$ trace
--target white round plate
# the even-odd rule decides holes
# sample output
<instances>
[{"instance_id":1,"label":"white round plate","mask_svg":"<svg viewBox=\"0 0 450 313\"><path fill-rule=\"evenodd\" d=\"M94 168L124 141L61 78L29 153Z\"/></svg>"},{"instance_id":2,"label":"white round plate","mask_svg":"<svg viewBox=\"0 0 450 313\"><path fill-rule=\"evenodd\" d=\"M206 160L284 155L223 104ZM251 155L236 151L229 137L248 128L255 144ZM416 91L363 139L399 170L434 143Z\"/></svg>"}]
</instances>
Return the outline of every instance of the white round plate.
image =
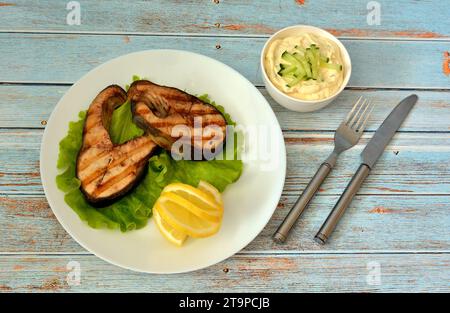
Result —
<instances>
[{"instance_id":1,"label":"white round plate","mask_svg":"<svg viewBox=\"0 0 450 313\"><path fill-rule=\"evenodd\" d=\"M280 198L285 178L286 156L282 132L275 116L268 103L258 90L243 76L228 66L208 57L186 51L168 50L150 50L125 55L104 63L91 71L74 84L61 99L53 111L46 126L41 147L40 164L41 179L47 199L56 217L68 233L82 246L99 257L113 264L132 270L153 273L177 273L197 270L217 263L233 255L245 247L260 233L271 217ZM159 84L176 87L192 94L209 94L210 98L226 108L225 109L239 125L263 128L271 127L271 140L277 148L268 150L257 142L245 143L244 168L241 178L235 183L227 187L224 193L225 210L222 227L216 235L202 239L188 239L182 247L177 247L166 241L159 232L151 219L145 228L125 233L116 230L92 229L78 217L74 211L64 202L64 193L57 188L55 178L59 172L56 167L60 140L66 135L69 121L77 120L79 111L87 109L93 99L102 89L111 84L125 85L129 84L133 75L147 78ZM250 156L262 151L262 157L250 161Z\"/></svg>"}]
</instances>

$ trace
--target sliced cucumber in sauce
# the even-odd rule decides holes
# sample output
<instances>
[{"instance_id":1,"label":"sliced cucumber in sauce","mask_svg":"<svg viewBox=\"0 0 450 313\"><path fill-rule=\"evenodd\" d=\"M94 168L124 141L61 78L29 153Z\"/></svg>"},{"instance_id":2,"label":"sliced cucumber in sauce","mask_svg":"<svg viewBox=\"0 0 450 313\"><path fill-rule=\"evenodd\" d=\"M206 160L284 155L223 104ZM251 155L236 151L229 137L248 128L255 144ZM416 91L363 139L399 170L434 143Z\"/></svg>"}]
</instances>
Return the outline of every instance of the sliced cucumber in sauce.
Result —
<instances>
[{"instance_id":1,"label":"sliced cucumber in sauce","mask_svg":"<svg viewBox=\"0 0 450 313\"><path fill-rule=\"evenodd\" d=\"M330 58L321 55L319 47L313 44L308 48L304 49L295 45L295 52L291 53L285 50L280 58L288 64L282 63L279 65L280 69L277 73L287 82L286 86L290 88L298 84L302 81L311 80L309 79L324 81L320 76L320 68L325 68L338 71L342 71L342 65L330 63Z\"/></svg>"},{"instance_id":2,"label":"sliced cucumber in sauce","mask_svg":"<svg viewBox=\"0 0 450 313\"><path fill-rule=\"evenodd\" d=\"M293 65L289 65L291 66L285 66L279 70L278 74L283 77L284 76L291 73L296 71L297 69L297 67Z\"/></svg>"},{"instance_id":3,"label":"sliced cucumber in sauce","mask_svg":"<svg viewBox=\"0 0 450 313\"><path fill-rule=\"evenodd\" d=\"M311 77L312 75L310 64L308 62L305 56L303 55L298 54L294 54L294 57L300 62L305 73L306 77Z\"/></svg>"},{"instance_id":4,"label":"sliced cucumber in sauce","mask_svg":"<svg viewBox=\"0 0 450 313\"><path fill-rule=\"evenodd\" d=\"M326 63L321 63L321 67L330 69L338 71L342 71L342 65L338 64Z\"/></svg>"},{"instance_id":5,"label":"sliced cucumber in sauce","mask_svg":"<svg viewBox=\"0 0 450 313\"><path fill-rule=\"evenodd\" d=\"M292 54L287 52L286 50L282 55L281 58L286 61L292 65L297 65L298 62Z\"/></svg>"}]
</instances>

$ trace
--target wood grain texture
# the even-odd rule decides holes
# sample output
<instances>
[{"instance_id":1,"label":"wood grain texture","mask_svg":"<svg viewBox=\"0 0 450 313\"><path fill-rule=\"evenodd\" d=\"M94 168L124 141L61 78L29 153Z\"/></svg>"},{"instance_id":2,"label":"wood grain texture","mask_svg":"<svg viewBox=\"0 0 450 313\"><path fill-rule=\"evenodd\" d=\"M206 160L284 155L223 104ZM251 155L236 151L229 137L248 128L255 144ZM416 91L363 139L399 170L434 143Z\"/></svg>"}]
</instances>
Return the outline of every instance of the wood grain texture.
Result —
<instances>
[{"instance_id":1,"label":"wood grain texture","mask_svg":"<svg viewBox=\"0 0 450 313\"><path fill-rule=\"evenodd\" d=\"M270 97L265 89L261 87L260 90L272 107L283 130L294 131L312 131L316 130L325 131L334 131L342 120L350 110L354 102L360 95L372 99L376 107L371 116L371 122L367 127L367 131L374 131L399 101L413 92L419 96L419 100L406 121L402 125L399 131L429 132L436 131L441 132L450 130L450 103L448 91L413 91L383 90L346 90L329 106L317 112L305 113L298 113L287 110L278 104ZM57 102L70 87L66 86L44 85L0 85L0 128L43 128L42 122L48 119ZM17 117L17 112L23 112L19 120Z\"/></svg>"},{"instance_id":2,"label":"wood grain texture","mask_svg":"<svg viewBox=\"0 0 450 313\"><path fill-rule=\"evenodd\" d=\"M372 134L365 135L358 146L342 155L336 168L325 182L311 207L294 232L292 239L284 246L274 246L269 238L303 189L326 154L331 149L332 133L285 132L289 170L282 198L277 212L263 233L250 245L249 250L336 250L429 250L449 248L448 236L441 235L450 227L450 220L446 211L449 207L450 173L446 162L450 157L450 136L446 133L401 133L396 136L360 191L361 196L356 199L335 235L326 248L320 248L312 242L311 237L324 219L356 168L358 155ZM57 223L43 197L39 178L38 155L41 130L3 130L0 134L0 147L2 159L0 163L0 187L4 194L0 208L2 229L8 230L1 243L0 252L50 252L83 251ZM432 197L418 196L426 194L441 195ZM14 195L23 193L37 196Z\"/></svg>"},{"instance_id":3,"label":"wood grain texture","mask_svg":"<svg viewBox=\"0 0 450 313\"><path fill-rule=\"evenodd\" d=\"M0 290L6 292L170 292L335 292L448 292L450 254L368 254L350 255L346 254L326 255L277 255L271 256L249 255L238 255L218 264L194 273L171 275L154 275L131 272L111 265L93 256L0 256ZM68 286L66 279L68 274L67 265L71 261L79 262L81 271L80 286ZM380 285L367 284L372 262L379 264L381 273Z\"/></svg>"},{"instance_id":4,"label":"wood grain texture","mask_svg":"<svg viewBox=\"0 0 450 313\"><path fill-rule=\"evenodd\" d=\"M113 58L135 51L166 48L188 50L212 57L229 65L241 73L254 84L263 85L259 65L260 52L265 42L265 38L237 38L145 36L92 35L46 34L20 34L0 33L0 82L73 83L91 69ZM423 41L346 40L342 42L347 48L352 59L352 74L348 87L419 88L450 89L449 79L442 71L442 56L444 51L450 50L450 41L427 42ZM151 80L151 69L147 69L145 73L136 73L142 75L147 74ZM216 49L217 42L221 45L221 49ZM379 66L382 59L383 66Z\"/></svg>"},{"instance_id":5,"label":"wood grain texture","mask_svg":"<svg viewBox=\"0 0 450 313\"><path fill-rule=\"evenodd\" d=\"M40 1L10 0L0 4L0 230L0 292L74 292L123 291L246 292L343 291L366 292L448 292L450 277L450 215L450 170L448 163L450 156L450 81L444 70L444 53L450 50L450 5L447 1L381 0L381 25L367 25L367 1L308 0L301 4L293 0L244 1L223 0L216 4L212 1L116 1L81 0L81 26L69 26L66 22L66 1ZM52 213L44 196L39 176L39 151L43 129L51 111L70 85L91 69L113 58L130 52L161 48L183 49L205 54L233 67L258 86L271 105L284 131L288 159L286 184L278 206L270 222L256 239L237 255L217 265L192 273L177 275L147 275L124 270L104 262L83 249L65 232ZM304 114L290 112L273 102L262 86L259 64L259 53L267 37L278 29L295 24L312 24L326 29L341 38L352 58L353 72L349 87L333 104L321 111ZM377 105L367 132L356 147L342 155L337 165L284 245L275 245L270 237L331 148L333 132L359 95L372 98ZM418 93L420 100L391 143L343 218L328 244L320 247L312 241L312 237L343 190L357 166L358 155L377 127L397 102L410 93ZM80 262L82 273L80 286L69 286L66 282L68 261ZM381 267L381 285L368 285L368 262L378 262Z\"/></svg>"},{"instance_id":6,"label":"wood grain texture","mask_svg":"<svg viewBox=\"0 0 450 313\"><path fill-rule=\"evenodd\" d=\"M242 251L246 253L310 253L339 252L343 251L355 253L368 252L400 251L421 252L444 251L450 252L450 238L447 234L450 227L450 219L447 211L450 206L450 197L444 196L373 195L369 196L357 196L354 200L327 244L321 247L313 241L313 237L339 196L318 195L294 228L285 244L281 245L273 243L271 237L296 200L298 196L283 194L276 210L269 223L255 240ZM10 195L0 197L0 229L4 230L0 242L0 253L89 253L72 239L56 220L43 195Z\"/></svg>"},{"instance_id":7,"label":"wood grain texture","mask_svg":"<svg viewBox=\"0 0 450 313\"><path fill-rule=\"evenodd\" d=\"M66 17L68 11L65 2L55 0L49 1L30 2L25 0L11 0L0 8L0 31L53 31L76 32L109 32L153 34L158 33L185 34L246 35L268 35L283 27L298 24L310 24L327 29L337 36L356 37L368 37L421 38L448 38L450 34L450 22L448 18L450 14L450 5L445 1L438 2L405 0L395 1L379 0L381 7L381 25L367 25L368 1L344 1L322 0L306 1L300 6L297 1L291 0L248 1L228 0L221 1L217 4L210 0L198 1L178 1L172 0L134 1L130 2L117 0L101 2L93 0L85 0L81 2L81 25L67 26Z\"/></svg>"},{"instance_id":8,"label":"wood grain texture","mask_svg":"<svg viewBox=\"0 0 450 313\"><path fill-rule=\"evenodd\" d=\"M358 194L450 194L450 169L447 164L450 157L450 135L446 133L400 133L395 136L360 190ZM40 182L39 167L39 153L42 130L18 130L0 129L0 194L42 194L43 190ZM306 186L316 169L331 151L334 133L286 132L285 136L288 172L284 189L286 194L297 194ZM364 134L357 145L352 149L342 154L336 167L322 186L322 194L333 195L340 194L357 168L359 160L359 154L373 134Z\"/></svg>"}]
</instances>

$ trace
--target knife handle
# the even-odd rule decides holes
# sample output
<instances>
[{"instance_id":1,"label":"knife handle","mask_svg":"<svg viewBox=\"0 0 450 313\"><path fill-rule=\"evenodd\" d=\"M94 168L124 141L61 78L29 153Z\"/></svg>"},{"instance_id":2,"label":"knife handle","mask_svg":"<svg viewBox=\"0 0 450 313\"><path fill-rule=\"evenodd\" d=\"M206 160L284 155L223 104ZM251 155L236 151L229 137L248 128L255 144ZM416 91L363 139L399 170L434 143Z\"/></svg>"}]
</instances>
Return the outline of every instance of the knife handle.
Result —
<instances>
[{"instance_id":1,"label":"knife handle","mask_svg":"<svg viewBox=\"0 0 450 313\"><path fill-rule=\"evenodd\" d=\"M370 167L365 164L361 164L353 177L350 182L330 213L322 226L314 238L317 243L324 244L331 235L334 229L348 206L351 202L354 196L360 188L365 179L369 175Z\"/></svg>"},{"instance_id":2,"label":"knife handle","mask_svg":"<svg viewBox=\"0 0 450 313\"><path fill-rule=\"evenodd\" d=\"M281 243L285 241L289 232L297 220L303 212L321 185L332 169L332 165L325 162L319 168L316 173L307 186L286 217L275 233L273 238L276 242Z\"/></svg>"}]
</instances>

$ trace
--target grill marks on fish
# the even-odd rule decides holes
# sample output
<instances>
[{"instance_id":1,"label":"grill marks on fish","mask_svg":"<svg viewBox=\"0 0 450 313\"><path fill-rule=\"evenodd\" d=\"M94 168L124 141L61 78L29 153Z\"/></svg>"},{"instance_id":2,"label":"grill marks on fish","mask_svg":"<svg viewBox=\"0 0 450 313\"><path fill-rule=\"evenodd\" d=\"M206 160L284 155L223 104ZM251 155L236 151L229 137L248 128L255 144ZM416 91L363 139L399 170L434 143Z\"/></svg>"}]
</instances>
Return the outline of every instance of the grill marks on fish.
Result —
<instances>
[{"instance_id":1,"label":"grill marks on fish","mask_svg":"<svg viewBox=\"0 0 450 313\"><path fill-rule=\"evenodd\" d=\"M114 110L125 102L127 97L126 93L120 86L110 85L98 94L89 107L83 131L83 143L77 159L77 168L76 173L81 182L81 189L88 201L99 206L107 203L125 194L134 187L144 174L147 161L154 151L156 147L150 136L146 135L130 140L120 145L114 145L110 138L108 131Z\"/></svg>"},{"instance_id":2,"label":"grill marks on fish","mask_svg":"<svg viewBox=\"0 0 450 313\"><path fill-rule=\"evenodd\" d=\"M192 148L200 151L204 151L204 149L216 153L220 151L224 143L226 131L226 121L222 114L213 106L200 100L200 99L181 90L171 87L161 86L146 80L141 80L133 82L128 91L128 99L131 103L135 122L148 133L157 144L165 149L170 151L174 143L181 138ZM183 129L179 129L180 124L187 127ZM183 131L188 129L187 133Z\"/></svg>"},{"instance_id":3,"label":"grill marks on fish","mask_svg":"<svg viewBox=\"0 0 450 313\"><path fill-rule=\"evenodd\" d=\"M145 80L135 81L130 87L128 94L120 87L116 85L108 86L98 94L91 104L88 110L83 131L83 143L77 159L76 175L81 181L81 190L90 203L97 206L102 206L124 195L134 187L145 174L145 169L149 159L158 145L170 151L174 143L181 139L190 146L193 155L195 149L202 152L206 149L214 154L220 151L225 140L226 122L221 113L214 107L187 93L176 88L161 86ZM114 110L124 103L127 99L131 102L133 117L136 124L145 130L145 134L140 137L130 140L120 145L114 145L110 138L109 129ZM185 127L181 131L175 127L181 125Z\"/></svg>"}]
</instances>

